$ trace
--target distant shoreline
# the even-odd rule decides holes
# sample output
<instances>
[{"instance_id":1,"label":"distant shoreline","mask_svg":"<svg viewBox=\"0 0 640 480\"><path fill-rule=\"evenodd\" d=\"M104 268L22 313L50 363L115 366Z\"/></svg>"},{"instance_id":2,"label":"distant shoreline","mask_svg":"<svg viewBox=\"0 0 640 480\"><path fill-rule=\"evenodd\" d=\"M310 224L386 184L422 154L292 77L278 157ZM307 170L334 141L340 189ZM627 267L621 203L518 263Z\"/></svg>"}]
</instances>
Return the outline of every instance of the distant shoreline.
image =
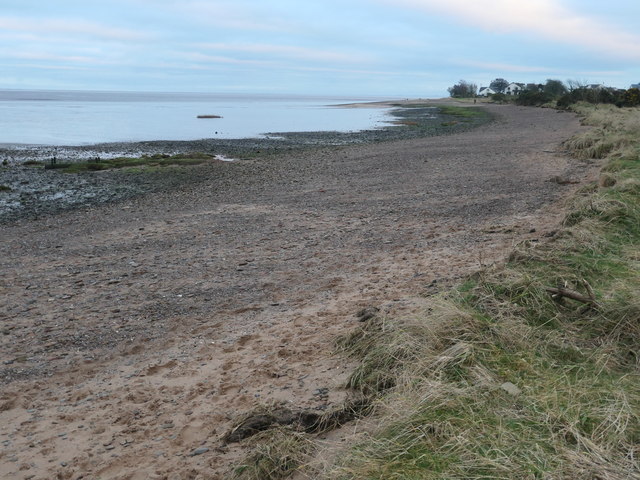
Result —
<instances>
[{"instance_id":1,"label":"distant shoreline","mask_svg":"<svg viewBox=\"0 0 640 480\"><path fill-rule=\"evenodd\" d=\"M327 130L313 131L268 132L259 137L237 138L220 138L212 137L193 140L158 140L109 142L80 145L64 145L0 143L0 162L6 160L10 163L21 163L27 160L46 161L54 156L65 161L83 161L98 158L113 158L123 156L140 156L144 154L180 154L194 152L200 152L230 156L253 155L256 151L274 153L290 151L292 149L347 145L415 138L452 133L472 128L491 119L487 118L444 126L451 118L433 116L433 108L448 105L466 105L455 100L445 99L405 99L335 105L330 107L355 109L372 108L391 108L390 115L401 121L410 118L414 124L411 129L392 121L380 128L341 132ZM421 107L408 109L403 107L408 105Z\"/></svg>"},{"instance_id":2,"label":"distant shoreline","mask_svg":"<svg viewBox=\"0 0 640 480\"><path fill-rule=\"evenodd\" d=\"M387 107L380 106L376 113L337 110L329 107L336 104L387 100L380 97L293 95L218 94L49 91L0 91L0 105L4 111L0 121L0 144L77 146L113 142L127 142L165 140L189 141L205 138L233 139L259 137L266 132L335 130L348 131L375 128L385 120ZM198 120L206 115L223 119L214 125Z\"/></svg>"},{"instance_id":3,"label":"distant shoreline","mask_svg":"<svg viewBox=\"0 0 640 480\"><path fill-rule=\"evenodd\" d=\"M183 155L203 153L213 158L225 157L239 160L239 165L257 159L263 163L277 161L279 157L315 155L317 150L330 151L340 148L377 145L397 141L406 141L467 131L491 121L493 117L489 115L458 119L455 115L433 115L435 105L413 102L413 108L394 110L396 121L383 129L352 132L294 132L273 134L264 138L227 140L211 139L187 141L121 142L74 147L34 146L17 146L0 148L0 162L6 158L8 166L0 167L0 182L6 189L0 198L0 223L85 206L123 200L149 193L174 190L184 183L199 183L201 168L221 168L214 165L207 167L185 167L182 179L163 172L172 172L171 168L161 169L145 168L93 171L75 175L41 168L55 158L56 163L93 162L121 157L139 158L145 155ZM29 165L22 165L29 160Z\"/></svg>"}]
</instances>

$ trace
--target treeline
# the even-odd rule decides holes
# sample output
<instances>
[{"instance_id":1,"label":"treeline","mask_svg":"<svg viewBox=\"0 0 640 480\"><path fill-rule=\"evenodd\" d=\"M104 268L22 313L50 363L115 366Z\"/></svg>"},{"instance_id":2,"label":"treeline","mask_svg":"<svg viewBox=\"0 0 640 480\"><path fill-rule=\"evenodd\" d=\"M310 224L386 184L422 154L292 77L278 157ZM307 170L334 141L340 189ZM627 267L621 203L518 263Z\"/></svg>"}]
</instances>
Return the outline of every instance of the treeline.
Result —
<instances>
[{"instance_id":1,"label":"treeline","mask_svg":"<svg viewBox=\"0 0 640 480\"><path fill-rule=\"evenodd\" d=\"M490 83L490 88L495 92L489 97L495 102L511 102L521 105L534 106L548 104L554 104L560 108L566 108L571 105L580 102L612 104L619 107L636 106L640 105L640 89L634 87L627 89L620 89L598 85L588 85L575 80L568 80L566 83L556 79L549 79L543 84L530 83L526 84L517 84L520 88L516 93L507 95L505 92L511 83L499 77ZM478 96L478 88L476 84L463 80L448 89L451 97L458 98L474 98Z\"/></svg>"},{"instance_id":2,"label":"treeline","mask_svg":"<svg viewBox=\"0 0 640 480\"><path fill-rule=\"evenodd\" d=\"M478 89L477 85L464 80L460 80L458 84L456 84L448 89L450 96L456 98L470 98L477 97Z\"/></svg>"}]
</instances>

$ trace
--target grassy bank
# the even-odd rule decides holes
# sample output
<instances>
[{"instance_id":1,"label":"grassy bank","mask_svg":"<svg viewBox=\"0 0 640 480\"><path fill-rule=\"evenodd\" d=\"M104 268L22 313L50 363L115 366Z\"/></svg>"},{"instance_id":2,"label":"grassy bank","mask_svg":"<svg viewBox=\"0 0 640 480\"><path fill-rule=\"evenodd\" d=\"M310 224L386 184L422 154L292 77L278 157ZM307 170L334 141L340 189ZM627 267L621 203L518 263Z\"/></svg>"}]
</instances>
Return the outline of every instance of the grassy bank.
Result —
<instances>
[{"instance_id":1,"label":"grassy bank","mask_svg":"<svg viewBox=\"0 0 640 480\"><path fill-rule=\"evenodd\" d=\"M586 160L607 158L599 181L582 188L573 199L563 225L549 241L519 244L504 265L476 274L454 290L428 298L429 306L420 314L403 321L374 316L337 344L342 353L360 361L350 379L349 387L371 399L379 427L367 439L343 452L331 467L318 468L308 461L309 440L296 437L297 455L276 449L277 442L262 447L238 472L240 478L282 478L296 470L313 478L350 479L640 479L640 387L638 350L640 346L640 160L640 109L577 105L576 109L594 129L565 143L573 154Z\"/></svg>"},{"instance_id":2,"label":"grassy bank","mask_svg":"<svg viewBox=\"0 0 640 480\"><path fill-rule=\"evenodd\" d=\"M98 171L116 169L134 169L137 171L142 168L155 168L173 166L187 166L200 165L204 163L221 161L214 155L196 152L187 154L169 155L165 154L143 155L139 157L120 157L109 159L100 159L98 158L82 162L29 162L28 164L39 166L43 166L47 169L55 169L65 173L78 173L92 171Z\"/></svg>"}]
</instances>

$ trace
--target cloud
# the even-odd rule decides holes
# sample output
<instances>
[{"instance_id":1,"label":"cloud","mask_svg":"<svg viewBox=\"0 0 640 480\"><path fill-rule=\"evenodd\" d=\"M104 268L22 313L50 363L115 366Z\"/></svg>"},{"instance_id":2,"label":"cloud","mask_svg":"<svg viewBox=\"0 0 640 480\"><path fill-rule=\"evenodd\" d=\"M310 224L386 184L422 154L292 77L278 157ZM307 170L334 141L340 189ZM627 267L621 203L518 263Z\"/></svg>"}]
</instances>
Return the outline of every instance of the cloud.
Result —
<instances>
[{"instance_id":1,"label":"cloud","mask_svg":"<svg viewBox=\"0 0 640 480\"><path fill-rule=\"evenodd\" d=\"M226 29L234 29L254 31L266 31L287 32L292 30L293 24L285 19L280 15L274 15L274 10L270 4L250 3L241 3L230 1L217 1L213 2L204 0L186 1L182 0L177 2L170 2L177 13L186 14L202 23L213 25Z\"/></svg>"},{"instance_id":2,"label":"cloud","mask_svg":"<svg viewBox=\"0 0 640 480\"><path fill-rule=\"evenodd\" d=\"M91 57L81 56L59 55L37 52L25 52L16 51L12 52L3 52L5 57L23 60L34 60L58 62L81 63L95 63L95 59Z\"/></svg>"},{"instance_id":3,"label":"cloud","mask_svg":"<svg viewBox=\"0 0 640 480\"><path fill-rule=\"evenodd\" d=\"M377 0L383 3L390 4L396 7L400 5L430 13L434 12L455 17L468 24L494 33L511 34L526 33L536 36L545 41L556 41L563 44L576 45L591 50L626 59L640 60L640 35L626 32L597 20L577 13L564 6L560 0L529 0L525 1L507 0L449 0L445 2L441 0Z\"/></svg>"},{"instance_id":4,"label":"cloud","mask_svg":"<svg viewBox=\"0 0 640 480\"><path fill-rule=\"evenodd\" d=\"M30 68L44 70L49 70L72 71L91 71L91 69L84 67L57 65L26 64L22 63L19 65L12 65L6 64L3 65L12 68Z\"/></svg>"},{"instance_id":5,"label":"cloud","mask_svg":"<svg viewBox=\"0 0 640 480\"><path fill-rule=\"evenodd\" d=\"M197 52L192 52L183 54L183 58L193 61L199 62L212 63L234 64L239 65L273 66L275 62L259 60L246 60L223 56L213 55L208 55Z\"/></svg>"},{"instance_id":6,"label":"cloud","mask_svg":"<svg viewBox=\"0 0 640 480\"><path fill-rule=\"evenodd\" d=\"M429 72L411 72L392 70L394 71L384 70L374 70L352 69L347 69L323 67L307 67L296 66L288 68L291 70L307 72L319 72L336 73L348 75L352 75L372 77L377 77L381 76L388 77L394 77L406 79L410 77L421 78L432 78L436 76L436 74Z\"/></svg>"},{"instance_id":7,"label":"cloud","mask_svg":"<svg viewBox=\"0 0 640 480\"><path fill-rule=\"evenodd\" d=\"M479 68L490 71L524 73L547 72L551 71L551 69L547 67L531 66L518 65L502 63L495 63L470 60L455 60L450 62L451 64L470 67Z\"/></svg>"},{"instance_id":8,"label":"cloud","mask_svg":"<svg viewBox=\"0 0 640 480\"><path fill-rule=\"evenodd\" d=\"M29 18L9 17L3 16L0 19L0 30L19 32L35 35L49 35L53 33L65 35L78 35L87 36L110 40L123 41L136 41L148 39L149 35L141 32L115 27L107 26L96 23L83 20L37 19Z\"/></svg>"},{"instance_id":9,"label":"cloud","mask_svg":"<svg viewBox=\"0 0 640 480\"><path fill-rule=\"evenodd\" d=\"M609 76L620 76L625 74L625 71L615 70L598 70L594 71L579 71L574 73L584 75L592 77Z\"/></svg>"},{"instance_id":10,"label":"cloud","mask_svg":"<svg viewBox=\"0 0 640 480\"><path fill-rule=\"evenodd\" d=\"M197 44L198 47L214 50L231 51L256 54L261 55L269 55L300 60L323 61L332 62L349 63L362 62L366 60L363 55L352 55L339 52L302 47L285 45L257 44L258 43L242 44L214 43Z\"/></svg>"}]
</instances>

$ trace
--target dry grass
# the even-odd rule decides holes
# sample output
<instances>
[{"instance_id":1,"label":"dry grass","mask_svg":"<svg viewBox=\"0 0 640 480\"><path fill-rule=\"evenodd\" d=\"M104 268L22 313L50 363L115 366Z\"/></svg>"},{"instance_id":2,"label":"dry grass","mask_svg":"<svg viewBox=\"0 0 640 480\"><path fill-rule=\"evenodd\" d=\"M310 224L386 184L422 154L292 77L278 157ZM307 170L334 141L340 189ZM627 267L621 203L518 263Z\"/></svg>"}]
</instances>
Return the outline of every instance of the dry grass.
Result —
<instances>
[{"instance_id":1,"label":"dry grass","mask_svg":"<svg viewBox=\"0 0 640 480\"><path fill-rule=\"evenodd\" d=\"M285 427L268 430L257 435L253 439L253 452L246 458L244 462L235 469L234 478L245 480L278 480L291 475L302 465L314 447L310 438L303 433L294 431Z\"/></svg>"},{"instance_id":2,"label":"dry grass","mask_svg":"<svg viewBox=\"0 0 640 480\"><path fill-rule=\"evenodd\" d=\"M640 136L640 111L636 108L627 108L621 109L611 105L578 104L573 108L584 117L584 123L596 127L591 130L575 137L565 142L565 146L579 158L588 159L601 159L612 153L619 153L628 148L632 148L635 143Z\"/></svg>"},{"instance_id":3,"label":"dry grass","mask_svg":"<svg viewBox=\"0 0 640 480\"><path fill-rule=\"evenodd\" d=\"M382 422L376 435L345 453L339 463L326 472L326 478L349 479L640 479L640 384L638 377L640 370L640 258L637 247L640 242L639 150L640 110L618 111L608 107L581 107L589 122L598 128L566 143L582 158L599 158L608 154L607 182L582 190L575 200L562 232L547 245L524 244L517 247L506 266L478 274L411 322L396 323L388 318L363 328L345 341L345 352L362 358L362 364L352 378L351 386L373 391L386 386L378 410ZM567 299L552 299L545 286L563 286L587 293L585 284L596 293L597 308ZM516 386L516 390L505 387L507 382Z\"/></svg>"},{"instance_id":4,"label":"dry grass","mask_svg":"<svg viewBox=\"0 0 640 480\"><path fill-rule=\"evenodd\" d=\"M347 385L372 399L378 424L377 430L342 453L333 463L314 470L311 478L400 480L405 479L584 479L603 480L640 479L640 256L637 246L640 242L640 110L580 106L586 121L597 129L566 143L580 158L608 155L605 169L609 179L579 191L561 230L551 241L542 245L525 243L516 248L506 264L477 274L453 291L430 299L430 305L420 314L405 320L375 317L338 342L338 351L360 361ZM553 298L546 288L562 286L596 298L591 305L567 298ZM294 449L306 455L308 451L299 447L301 440L282 436L283 443L295 441ZM261 470L251 478L275 478ZM270 453L262 458L281 458Z\"/></svg>"}]
</instances>

